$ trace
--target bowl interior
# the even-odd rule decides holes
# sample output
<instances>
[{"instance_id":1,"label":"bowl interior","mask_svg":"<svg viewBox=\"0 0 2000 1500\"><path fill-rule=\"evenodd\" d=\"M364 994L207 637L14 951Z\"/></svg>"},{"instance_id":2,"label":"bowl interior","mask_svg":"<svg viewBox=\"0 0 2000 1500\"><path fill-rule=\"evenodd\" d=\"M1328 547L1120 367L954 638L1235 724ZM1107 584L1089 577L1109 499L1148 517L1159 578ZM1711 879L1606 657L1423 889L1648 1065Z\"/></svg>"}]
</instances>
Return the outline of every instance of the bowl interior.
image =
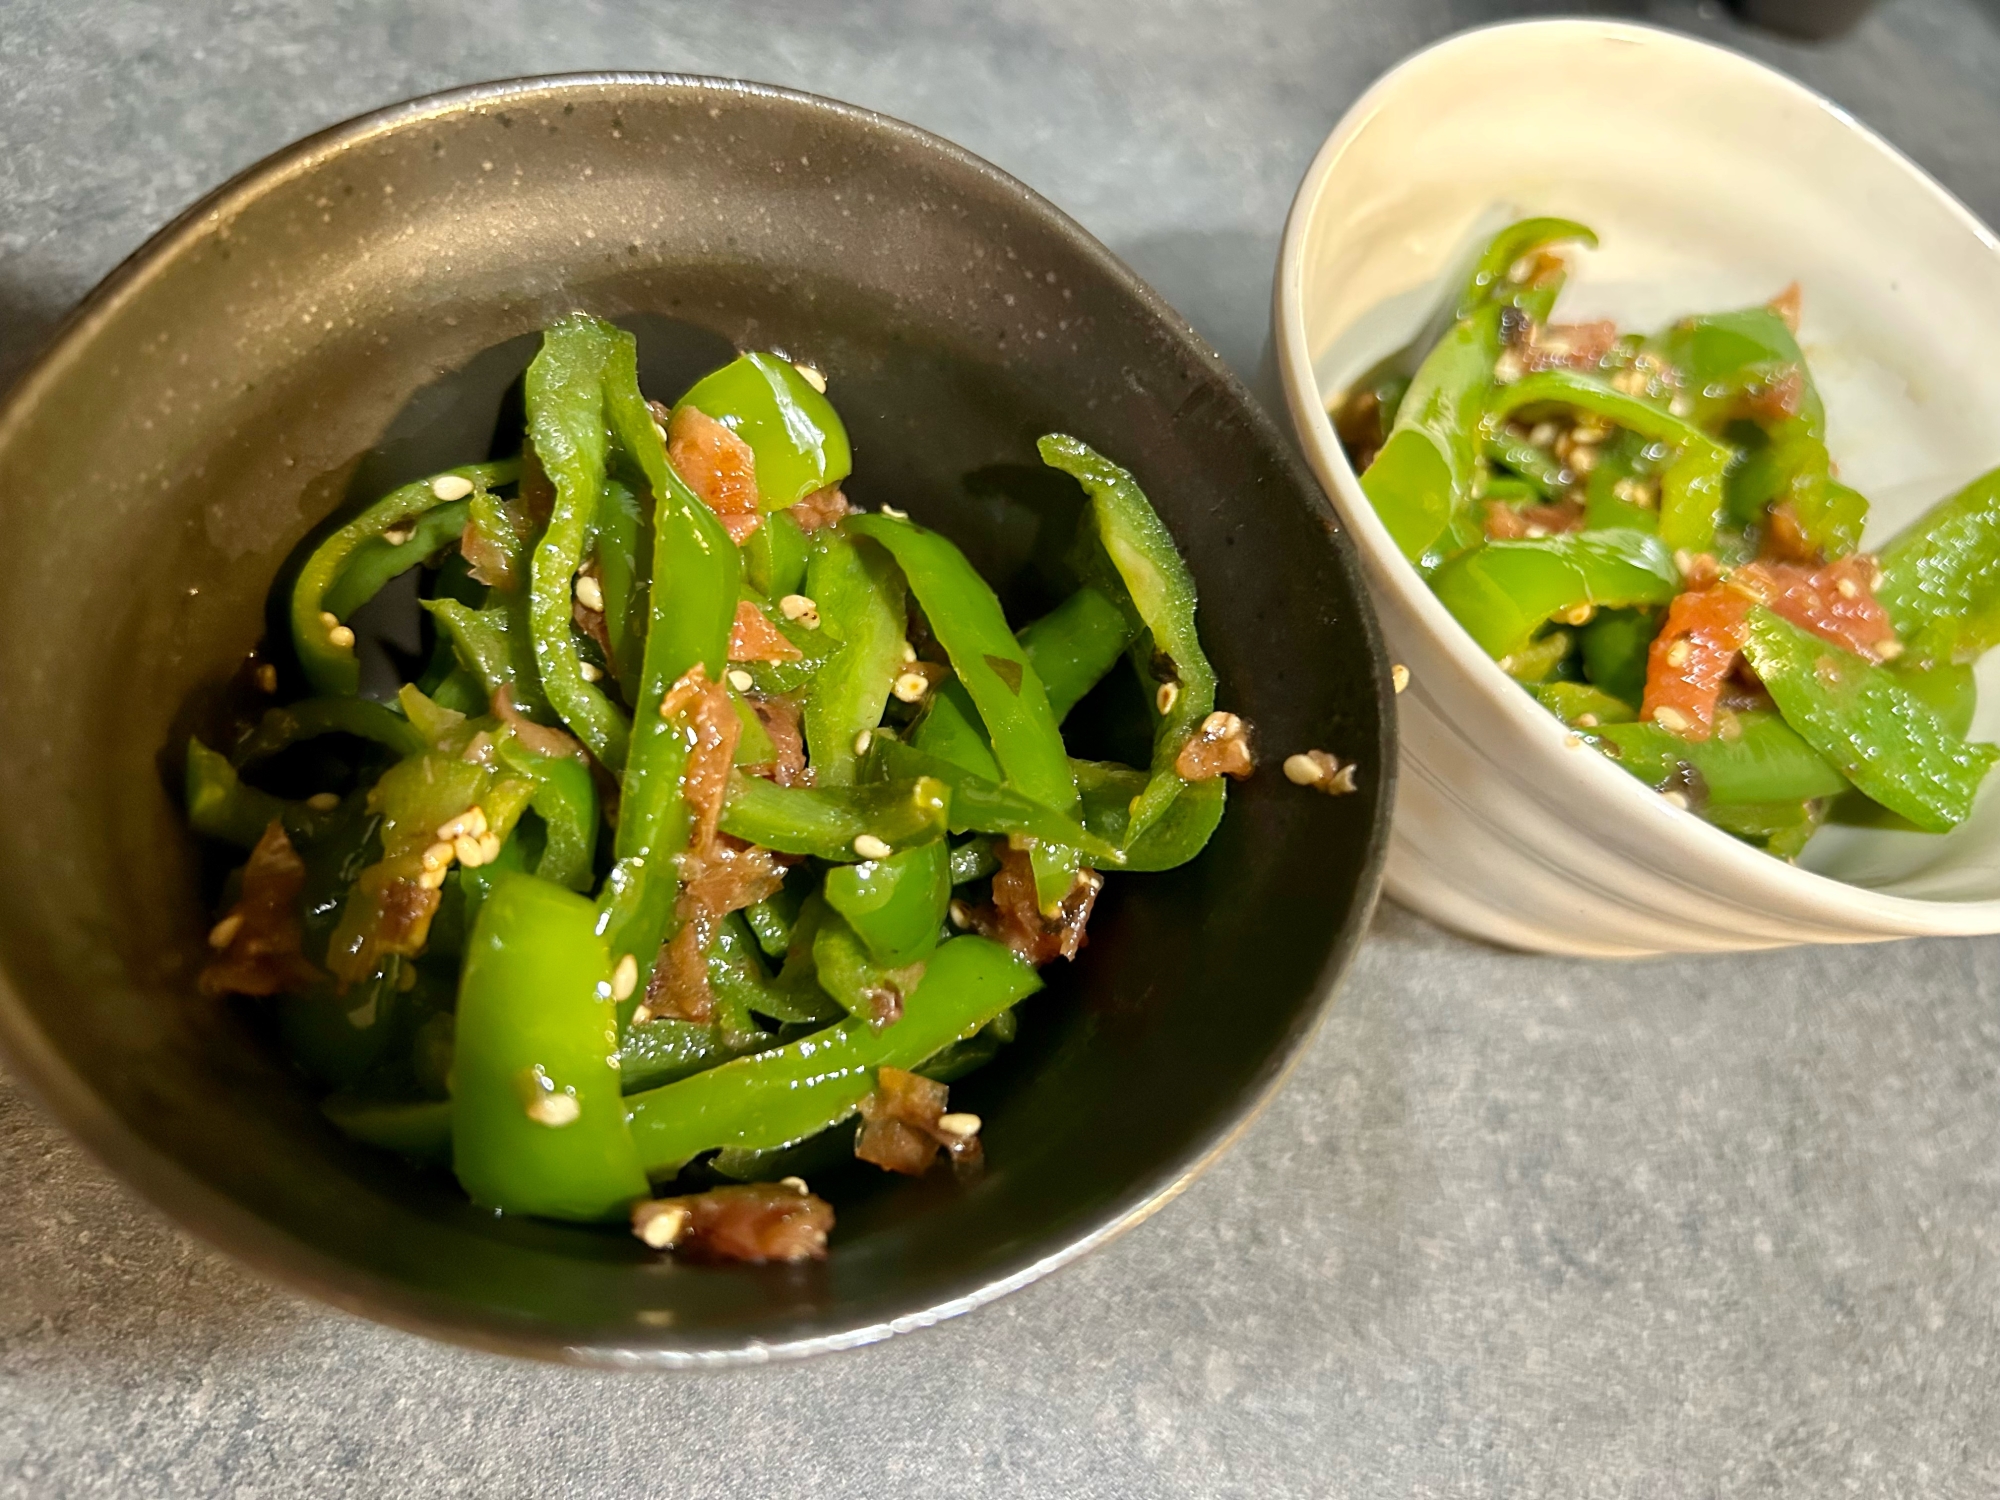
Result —
<instances>
[{"instance_id":1,"label":"bowl interior","mask_svg":"<svg viewBox=\"0 0 2000 1500\"><path fill-rule=\"evenodd\" d=\"M1812 93L1743 57L1667 33L1608 22L1521 23L1467 34L1421 55L1386 79L1361 105L1309 211L1298 259L1307 350L1325 400L1425 331L1486 235L1515 216L1538 213L1577 218L1598 231L1600 248L1578 253L1557 316L1650 328L1687 313L1760 303L1796 280L1803 290L1802 342L1828 408L1829 443L1843 479L1871 497L1867 544L1879 545L1930 504L2000 462L1991 414L2000 408L2000 373L1985 335L2000 315L2000 256L1988 231L1917 169ZM1889 895L1956 901L2000 899L2000 799L1989 785L1971 819L1947 837L1839 827L1821 831L1802 862L1806 868ZM1397 555L1340 459L1345 514L1372 568L1475 655L1475 651ZM1980 667L1982 699L1974 737L2000 737L2000 657ZM1518 692L1494 669L1484 673L1496 692Z\"/></svg>"},{"instance_id":2,"label":"bowl interior","mask_svg":"<svg viewBox=\"0 0 2000 1500\"><path fill-rule=\"evenodd\" d=\"M767 1357L916 1326L1032 1276L1138 1213L1220 1144L1266 1093L1309 1028L1374 896L1390 774L1381 652L1332 517L1269 425L1186 328L1069 221L990 168L911 129L804 96L694 80L600 78L476 89L357 122L275 158L171 228L99 293L0 415L0 700L15 731L0 750L0 777L30 793L0 831L0 951L12 993L0 998L0 1039L61 1115L172 1212L275 1273L361 1311L475 1342L540 1353L664 1362ZM1271 748L1323 745L1361 763L1359 795L1305 796L1271 773L1232 789L1230 814L1205 857L1178 873L1112 881L1085 953L1026 1008L1021 1042L954 1096L985 1117L989 1172L970 1188L836 1172L825 1182L841 1216L830 1261L810 1268L693 1270L655 1259L627 1234L482 1215L452 1184L348 1143L318 1118L309 1092L258 1039L254 1013L194 997L205 912L170 786L188 710L258 639L266 585L292 545L344 500L485 452L501 399L550 318L581 306L637 329L650 394L666 399L736 346L777 347L823 368L854 439L858 503L894 503L959 538L1017 605L1029 610L1079 497L1033 465L1038 433L1071 430L1136 469L1191 561L1226 702L1253 719Z\"/></svg>"}]
</instances>

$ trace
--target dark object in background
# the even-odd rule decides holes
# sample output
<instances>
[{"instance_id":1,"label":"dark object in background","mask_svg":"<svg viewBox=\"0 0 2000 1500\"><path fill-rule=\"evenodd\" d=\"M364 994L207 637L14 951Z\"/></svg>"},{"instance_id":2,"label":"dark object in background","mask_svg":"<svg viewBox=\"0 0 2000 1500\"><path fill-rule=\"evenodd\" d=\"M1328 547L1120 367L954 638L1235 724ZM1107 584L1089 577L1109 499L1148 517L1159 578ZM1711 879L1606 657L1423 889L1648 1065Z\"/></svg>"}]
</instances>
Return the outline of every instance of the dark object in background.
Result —
<instances>
[{"instance_id":1,"label":"dark object in background","mask_svg":"<svg viewBox=\"0 0 2000 1500\"><path fill-rule=\"evenodd\" d=\"M1388 668L1348 541L1286 441L1185 323L1072 221L985 162L906 125L809 96L732 82L620 74L485 86L386 110L285 150L192 209L99 287L0 410L0 723L0 783L18 793L0 827L0 1042L11 1067L95 1152L185 1224L288 1284L400 1326L507 1351L628 1366L744 1364L865 1342L978 1305L1065 1262L1151 1210L1234 1137L1298 1056L1367 921L1380 880L1395 773ZM1068 430L1138 471L1194 571L1223 700L1261 730L1272 764L1236 789L1214 843L1193 865L1108 891L1084 952L1023 1010L1019 1039L952 1097L984 1120L989 1170L977 1184L813 1174L839 1215L829 1260L806 1267L664 1265L629 1232L482 1214L446 1175L421 1173L339 1135L234 1010L195 996L205 928L191 843L168 791L177 715L195 688L229 675L261 631L265 589L283 557L366 474L368 494L485 450L502 400L546 322L579 306L633 326L651 393L671 400L719 347L778 347L829 372L856 450L856 502L899 505L965 542L996 581L1029 570L1051 496L1006 483L1043 432ZM1315 745L1360 765L1355 794L1327 798L1289 785L1276 761Z\"/></svg>"},{"instance_id":2,"label":"dark object in background","mask_svg":"<svg viewBox=\"0 0 2000 1500\"><path fill-rule=\"evenodd\" d=\"M1876 0L1733 0L1735 8L1746 21L1786 35L1809 40L1828 40L1844 35L1856 25L1873 6Z\"/></svg>"}]
</instances>

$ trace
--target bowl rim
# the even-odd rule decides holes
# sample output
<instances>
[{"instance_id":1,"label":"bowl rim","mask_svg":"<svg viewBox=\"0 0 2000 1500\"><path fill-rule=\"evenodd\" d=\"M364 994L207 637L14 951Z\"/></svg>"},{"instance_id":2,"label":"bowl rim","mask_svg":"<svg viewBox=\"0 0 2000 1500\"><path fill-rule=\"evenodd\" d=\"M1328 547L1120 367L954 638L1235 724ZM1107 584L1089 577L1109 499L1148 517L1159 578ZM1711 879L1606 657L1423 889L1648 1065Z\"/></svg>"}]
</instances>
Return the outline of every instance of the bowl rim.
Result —
<instances>
[{"instance_id":1,"label":"bowl rim","mask_svg":"<svg viewBox=\"0 0 2000 1500\"><path fill-rule=\"evenodd\" d=\"M1835 103L1782 72L1731 48L1661 27L1595 18L1547 18L1496 23L1460 31L1410 55L1380 76L1346 111L1313 158L1288 210L1273 290L1273 346L1288 413L1300 446L1356 541L1373 584L1385 589L1445 653L1488 710L1500 713L1532 746L1538 764L1497 769L1524 787L1542 779L1537 773L1557 769L1564 779L1577 777L1603 810L1634 824L1646 818L1650 837L1673 848L1675 879L1711 894L1748 894L1779 909L1806 910L1819 922L1879 937L1982 935L2000 931L2000 898L1961 901L1894 895L1852 884L1772 857L1671 805L1601 755L1577 756L1565 742L1568 731L1477 647L1394 544L1370 504L1331 424L1315 373L1305 317L1304 248L1312 218L1350 146L1391 96L1438 62L1534 34L1597 38L1650 47L1671 66L1730 69L1741 86L1762 88L1812 106L1844 126L1860 151L1871 151L1900 169L1998 258L2000 246L1992 231L1922 168ZM1441 717L1456 718L1437 702Z\"/></svg>"},{"instance_id":2,"label":"bowl rim","mask_svg":"<svg viewBox=\"0 0 2000 1500\"><path fill-rule=\"evenodd\" d=\"M1356 604L1353 621L1368 657L1374 691L1380 783L1361 861L1355 907L1331 939L1308 993L1273 1049L1205 1133L1125 1187L1077 1229L1050 1236L1055 1248L961 1292L889 1317L864 1316L809 1335L775 1342L742 1336L682 1344L564 1342L528 1323L360 1270L265 1220L151 1145L92 1090L35 1024L22 1002L11 963L0 954L0 1058L33 1098L104 1166L178 1226L231 1256L266 1282L405 1331L491 1352L611 1369L696 1370L761 1365L870 1344L974 1310L1075 1261L1163 1208L1241 1138L1283 1088L1319 1028L1368 928L1382 888L1398 764L1395 714L1388 656L1352 539L1277 422L1187 320L1085 228L1028 185L956 143L891 116L809 92L742 79L673 72L596 70L498 79L421 95L362 113L285 144L204 194L124 258L63 317L0 400L0 448L89 337L205 231L276 187L326 164L357 145L428 120L577 91L728 95L805 110L868 136L897 142L998 189L1021 213L1051 229L1217 383L1329 535L1336 566Z\"/></svg>"}]
</instances>

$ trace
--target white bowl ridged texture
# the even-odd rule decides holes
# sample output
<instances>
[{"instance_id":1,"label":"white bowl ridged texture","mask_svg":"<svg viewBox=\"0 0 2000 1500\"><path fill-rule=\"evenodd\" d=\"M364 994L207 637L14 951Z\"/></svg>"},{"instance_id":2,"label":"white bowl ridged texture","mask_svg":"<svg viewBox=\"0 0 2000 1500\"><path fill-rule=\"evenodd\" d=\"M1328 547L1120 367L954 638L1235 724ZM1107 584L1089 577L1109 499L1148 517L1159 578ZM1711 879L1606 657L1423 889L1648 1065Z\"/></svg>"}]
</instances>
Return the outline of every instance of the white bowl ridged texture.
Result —
<instances>
[{"instance_id":1,"label":"white bowl ridged texture","mask_svg":"<svg viewBox=\"0 0 2000 1500\"><path fill-rule=\"evenodd\" d=\"M1983 225L1922 172L1827 101L1758 63L1690 38L1618 22L1521 22L1462 34L1416 55L1382 78L1344 117L1310 168L1293 205L1278 264L1273 320L1277 375L1301 446L1359 547L1389 647L1412 677L1400 700L1401 775L1386 885L1394 898L1455 929L1517 948L1609 956L2000 932L2000 791L1989 781L1970 820L1947 836L1828 827L1794 867L1742 844L1672 805L1572 735L1472 644L1397 550L1363 494L1325 410L1357 377L1425 331L1484 237L1516 215L1554 213L1591 224L1602 247L1578 254L1556 317L1652 328L1683 314L1762 302L1796 279L1805 298L1801 340L1828 407L1829 444L1841 476L1873 502L1865 546L1876 546L1930 504L2000 462L2000 248ZM1975 738L2000 738L2000 652L1983 665Z\"/></svg>"}]
</instances>

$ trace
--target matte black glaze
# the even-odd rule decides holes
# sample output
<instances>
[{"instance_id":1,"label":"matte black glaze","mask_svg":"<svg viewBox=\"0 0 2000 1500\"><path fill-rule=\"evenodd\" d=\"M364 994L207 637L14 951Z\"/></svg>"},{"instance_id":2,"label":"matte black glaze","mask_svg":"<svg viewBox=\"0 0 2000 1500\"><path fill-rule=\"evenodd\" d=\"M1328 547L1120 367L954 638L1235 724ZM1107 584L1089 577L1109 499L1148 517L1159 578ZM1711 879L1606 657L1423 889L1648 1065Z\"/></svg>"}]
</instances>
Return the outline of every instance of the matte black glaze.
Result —
<instances>
[{"instance_id":1,"label":"matte black glaze","mask_svg":"<svg viewBox=\"0 0 2000 1500\"><path fill-rule=\"evenodd\" d=\"M15 793L0 832L0 1036L12 1064L91 1146L182 1222L279 1278L346 1307L446 1338L547 1357L658 1365L754 1360L867 1341L965 1309L1051 1269L1166 1201L1265 1101L1314 1025L1373 906L1394 765L1386 666L1344 537L1308 476L1209 348L1078 226L992 167L912 128L827 101L760 87L677 77L596 76L480 87L383 111L284 151L191 210L94 292L0 413L0 781ZM989 1173L974 1188L838 1174L826 1180L841 1214L831 1261L805 1269L690 1269L656 1259L628 1235L479 1214L451 1184L344 1141L234 1009L195 996L203 927L192 848L168 791L177 716L257 640L265 591L282 557L343 498L479 453L538 327L578 306L637 327L652 393L669 396L727 343L776 347L822 366L855 441L857 501L895 504L957 536L1016 600L1029 603L1065 492L1026 469L1041 431L1071 430L1136 470L1191 560L1224 702L1258 726L1266 770L1238 789L1211 850L1182 872L1112 880L1085 955L1029 1007L1021 1041L953 1098L985 1116ZM1358 794L1330 799L1289 786L1277 763L1311 745L1360 761Z\"/></svg>"}]
</instances>

